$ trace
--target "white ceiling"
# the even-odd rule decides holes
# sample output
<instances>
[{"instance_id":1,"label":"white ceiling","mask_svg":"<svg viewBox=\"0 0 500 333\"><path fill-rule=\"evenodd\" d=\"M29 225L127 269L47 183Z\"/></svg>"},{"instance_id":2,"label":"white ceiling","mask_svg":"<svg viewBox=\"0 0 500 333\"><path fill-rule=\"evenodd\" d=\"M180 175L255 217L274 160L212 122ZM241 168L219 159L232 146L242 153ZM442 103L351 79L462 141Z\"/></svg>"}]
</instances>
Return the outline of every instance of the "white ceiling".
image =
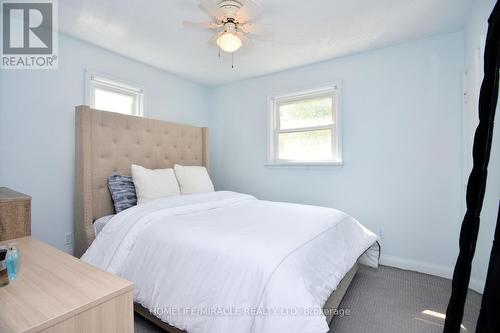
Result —
<instances>
[{"instance_id":1,"label":"white ceiling","mask_svg":"<svg viewBox=\"0 0 500 333\"><path fill-rule=\"evenodd\" d=\"M209 19L197 6L199 0L59 0L59 23L61 32L154 66L204 84L215 85L279 71L328 59L438 34L456 31L463 27L472 0L260 0L265 12L258 22L264 28L273 32L272 37L264 41L254 40L251 45L245 44L235 55L235 69L231 69L230 56L218 58L216 47L208 43L212 33L186 30L183 26L182 21L203 21Z\"/></svg>"}]
</instances>

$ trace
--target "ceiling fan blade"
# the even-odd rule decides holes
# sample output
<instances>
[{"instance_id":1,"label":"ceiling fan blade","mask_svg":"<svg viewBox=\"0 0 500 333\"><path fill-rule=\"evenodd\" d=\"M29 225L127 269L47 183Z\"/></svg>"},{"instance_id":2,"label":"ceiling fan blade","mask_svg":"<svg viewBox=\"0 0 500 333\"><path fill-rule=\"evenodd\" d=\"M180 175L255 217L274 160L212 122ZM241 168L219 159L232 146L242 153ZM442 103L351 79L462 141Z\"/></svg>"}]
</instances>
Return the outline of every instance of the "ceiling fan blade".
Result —
<instances>
[{"instance_id":1,"label":"ceiling fan blade","mask_svg":"<svg viewBox=\"0 0 500 333\"><path fill-rule=\"evenodd\" d=\"M248 23L238 25L238 29L244 33L248 34L257 35L264 35L271 34L273 30L272 30L271 26L266 26L260 23L246 22Z\"/></svg>"},{"instance_id":2,"label":"ceiling fan blade","mask_svg":"<svg viewBox=\"0 0 500 333\"><path fill-rule=\"evenodd\" d=\"M269 28L271 27L266 27L261 24L246 23L238 27L239 31L245 36L251 40L256 41L275 41L273 30Z\"/></svg>"},{"instance_id":3,"label":"ceiling fan blade","mask_svg":"<svg viewBox=\"0 0 500 333\"><path fill-rule=\"evenodd\" d=\"M245 0L244 2L242 1L243 5L237 13L236 16L236 20L241 23L244 23L257 20L263 13L263 8L257 1L253 0Z\"/></svg>"},{"instance_id":4,"label":"ceiling fan blade","mask_svg":"<svg viewBox=\"0 0 500 333\"><path fill-rule=\"evenodd\" d=\"M253 41L272 42L276 39L275 38L273 34L260 35L248 34L246 36L247 38Z\"/></svg>"},{"instance_id":5,"label":"ceiling fan blade","mask_svg":"<svg viewBox=\"0 0 500 333\"><path fill-rule=\"evenodd\" d=\"M249 36L244 35L242 36L238 36L241 38L242 42L242 44L241 51L244 53L248 52L249 50L251 51L255 49L256 45L255 41L250 38L249 37Z\"/></svg>"},{"instance_id":6,"label":"ceiling fan blade","mask_svg":"<svg viewBox=\"0 0 500 333\"><path fill-rule=\"evenodd\" d=\"M252 39L249 38L249 35L245 35L244 33L238 32L237 35L241 40L242 42L242 47L247 47L251 45L253 45L253 43Z\"/></svg>"},{"instance_id":7,"label":"ceiling fan blade","mask_svg":"<svg viewBox=\"0 0 500 333\"><path fill-rule=\"evenodd\" d=\"M186 28L191 30L204 31L219 30L222 26L223 25L218 25L214 23L210 22L199 22L183 21L183 26Z\"/></svg>"},{"instance_id":8,"label":"ceiling fan blade","mask_svg":"<svg viewBox=\"0 0 500 333\"><path fill-rule=\"evenodd\" d=\"M201 2L200 0L199 8L203 10L209 17L214 18L218 21L222 21L224 17L224 12L221 10L216 1L212 0L202 0Z\"/></svg>"}]
</instances>

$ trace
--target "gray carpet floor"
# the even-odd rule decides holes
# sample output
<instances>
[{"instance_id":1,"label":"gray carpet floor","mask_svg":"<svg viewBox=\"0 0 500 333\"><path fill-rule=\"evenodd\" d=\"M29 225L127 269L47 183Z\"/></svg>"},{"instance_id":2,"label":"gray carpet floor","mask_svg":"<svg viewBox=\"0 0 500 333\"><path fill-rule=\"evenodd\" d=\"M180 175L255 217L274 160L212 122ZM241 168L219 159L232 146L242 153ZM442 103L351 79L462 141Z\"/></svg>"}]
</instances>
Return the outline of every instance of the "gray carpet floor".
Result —
<instances>
[{"instance_id":1,"label":"gray carpet floor","mask_svg":"<svg viewBox=\"0 0 500 333\"><path fill-rule=\"evenodd\" d=\"M443 278L384 266L374 269L361 266L339 308L344 310L348 315L334 317L330 332L341 333L363 333L367 332L375 333L442 332L444 320L442 317L445 312L451 290L451 281ZM462 328L462 332L474 332L482 295L470 290L468 296L465 308ZM135 320L135 332L144 333L163 332L160 328L136 315Z\"/></svg>"}]
</instances>

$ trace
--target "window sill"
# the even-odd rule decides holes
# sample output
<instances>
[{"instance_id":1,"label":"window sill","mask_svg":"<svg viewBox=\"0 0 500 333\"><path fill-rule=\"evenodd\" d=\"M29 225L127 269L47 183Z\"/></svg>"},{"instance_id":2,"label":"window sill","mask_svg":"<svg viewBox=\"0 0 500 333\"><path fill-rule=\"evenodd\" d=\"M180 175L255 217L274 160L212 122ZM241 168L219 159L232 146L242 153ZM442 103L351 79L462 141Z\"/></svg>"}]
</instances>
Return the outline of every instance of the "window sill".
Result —
<instances>
[{"instance_id":1,"label":"window sill","mask_svg":"<svg viewBox=\"0 0 500 333\"><path fill-rule=\"evenodd\" d=\"M298 168L296 167L303 168L330 168L339 169L343 167L343 162L269 162L265 164L265 166L271 168Z\"/></svg>"}]
</instances>

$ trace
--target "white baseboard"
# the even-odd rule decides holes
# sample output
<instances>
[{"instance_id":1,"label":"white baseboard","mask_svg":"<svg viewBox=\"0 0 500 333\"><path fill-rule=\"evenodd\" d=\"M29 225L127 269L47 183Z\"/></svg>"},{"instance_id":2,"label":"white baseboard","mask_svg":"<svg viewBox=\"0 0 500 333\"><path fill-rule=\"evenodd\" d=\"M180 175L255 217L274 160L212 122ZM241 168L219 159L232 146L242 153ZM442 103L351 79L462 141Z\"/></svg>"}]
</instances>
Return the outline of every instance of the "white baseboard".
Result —
<instances>
[{"instance_id":1,"label":"white baseboard","mask_svg":"<svg viewBox=\"0 0 500 333\"><path fill-rule=\"evenodd\" d=\"M446 278L451 279L453 275L453 267L449 267L426 262L418 261L387 255L381 255L380 260L380 264L397 268L414 271ZM477 292L482 294L484 289L485 281L479 278L471 277L469 284L469 288Z\"/></svg>"}]
</instances>

